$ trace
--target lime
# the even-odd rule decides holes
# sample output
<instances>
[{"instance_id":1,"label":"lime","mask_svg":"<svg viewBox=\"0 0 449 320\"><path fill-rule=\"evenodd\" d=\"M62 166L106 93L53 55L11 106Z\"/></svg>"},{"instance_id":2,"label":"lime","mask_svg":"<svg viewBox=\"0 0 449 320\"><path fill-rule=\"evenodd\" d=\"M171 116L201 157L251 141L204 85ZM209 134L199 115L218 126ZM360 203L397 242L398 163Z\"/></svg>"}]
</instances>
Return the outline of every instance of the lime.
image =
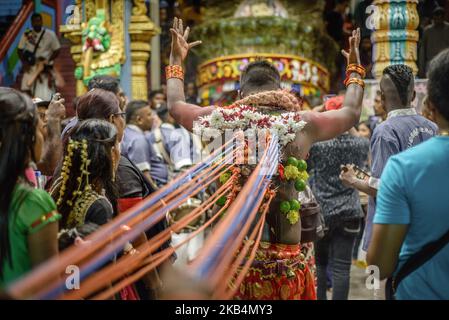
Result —
<instances>
[{"instance_id":1,"label":"lime","mask_svg":"<svg viewBox=\"0 0 449 320\"><path fill-rule=\"evenodd\" d=\"M231 176L231 173L227 172L226 172L222 174L221 174L219 178L220 183L223 184L227 182Z\"/></svg>"},{"instance_id":2,"label":"lime","mask_svg":"<svg viewBox=\"0 0 449 320\"><path fill-rule=\"evenodd\" d=\"M299 166L298 165L298 160L294 157L289 157L287 160L287 165L291 165L295 167Z\"/></svg>"},{"instance_id":3,"label":"lime","mask_svg":"<svg viewBox=\"0 0 449 320\"><path fill-rule=\"evenodd\" d=\"M220 206L224 206L226 204L227 198L226 196L223 196L219 198L216 202L217 205Z\"/></svg>"},{"instance_id":4,"label":"lime","mask_svg":"<svg viewBox=\"0 0 449 320\"><path fill-rule=\"evenodd\" d=\"M294 199L292 200L290 200L290 210L294 211L298 211L300 209L301 205L301 204L298 200Z\"/></svg>"},{"instance_id":5,"label":"lime","mask_svg":"<svg viewBox=\"0 0 449 320\"><path fill-rule=\"evenodd\" d=\"M280 204L280 210L282 213L286 213L290 211L290 203L287 201L282 201Z\"/></svg>"},{"instance_id":6,"label":"lime","mask_svg":"<svg viewBox=\"0 0 449 320\"><path fill-rule=\"evenodd\" d=\"M295 181L295 189L299 192L301 192L305 190L306 188L306 184L304 180L300 179L299 179Z\"/></svg>"},{"instance_id":7,"label":"lime","mask_svg":"<svg viewBox=\"0 0 449 320\"><path fill-rule=\"evenodd\" d=\"M301 159L302 160L298 160L298 162L297 167L299 171L306 171L307 169L307 163L306 161Z\"/></svg>"}]
</instances>

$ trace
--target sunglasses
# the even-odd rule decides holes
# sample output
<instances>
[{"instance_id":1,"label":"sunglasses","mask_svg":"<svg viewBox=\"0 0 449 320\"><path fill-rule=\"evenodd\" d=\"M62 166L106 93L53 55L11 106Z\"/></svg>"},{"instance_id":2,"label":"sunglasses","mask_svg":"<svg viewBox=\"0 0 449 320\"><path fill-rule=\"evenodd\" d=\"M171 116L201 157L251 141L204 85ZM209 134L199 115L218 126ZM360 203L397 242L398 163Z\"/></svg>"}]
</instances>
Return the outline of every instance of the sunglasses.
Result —
<instances>
[{"instance_id":1,"label":"sunglasses","mask_svg":"<svg viewBox=\"0 0 449 320\"><path fill-rule=\"evenodd\" d=\"M126 112L118 112L120 113L115 113L112 115L117 116L121 116L123 118L127 117L126 116Z\"/></svg>"}]
</instances>

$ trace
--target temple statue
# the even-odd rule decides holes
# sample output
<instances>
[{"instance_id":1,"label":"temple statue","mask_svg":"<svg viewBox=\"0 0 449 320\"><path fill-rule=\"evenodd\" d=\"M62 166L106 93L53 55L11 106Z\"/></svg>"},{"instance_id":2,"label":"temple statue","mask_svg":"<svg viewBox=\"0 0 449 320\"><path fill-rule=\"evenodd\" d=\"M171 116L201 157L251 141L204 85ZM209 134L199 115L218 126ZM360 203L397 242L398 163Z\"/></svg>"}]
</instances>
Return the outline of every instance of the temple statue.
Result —
<instances>
[{"instance_id":1,"label":"temple statue","mask_svg":"<svg viewBox=\"0 0 449 320\"><path fill-rule=\"evenodd\" d=\"M77 80L77 95L83 94L86 90L89 80L96 75L109 75L122 78L128 73L131 84L129 95L133 99L147 99L148 88L147 77L147 64L151 50L150 41L152 37L160 31L148 17L144 0L136 0L132 1L132 6L126 6L131 0L75 0L76 9L72 19L65 25L60 26L61 33L72 42L71 52L73 58L76 63L75 76ZM125 60L130 59L131 65L125 66ZM130 42L125 41L125 35L129 34ZM129 21L126 23L128 17Z\"/></svg>"}]
</instances>

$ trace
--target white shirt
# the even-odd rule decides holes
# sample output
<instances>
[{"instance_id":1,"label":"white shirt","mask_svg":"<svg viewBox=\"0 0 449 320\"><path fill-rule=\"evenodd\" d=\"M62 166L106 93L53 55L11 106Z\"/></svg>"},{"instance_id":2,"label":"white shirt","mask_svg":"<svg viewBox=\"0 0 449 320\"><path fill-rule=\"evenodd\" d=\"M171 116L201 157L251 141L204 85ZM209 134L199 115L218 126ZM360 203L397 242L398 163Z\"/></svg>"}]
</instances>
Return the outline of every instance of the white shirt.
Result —
<instances>
[{"instance_id":1,"label":"white shirt","mask_svg":"<svg viewBox=\"0 0 449 320\"><path fill-rule=\"evenodd\" d=\"M18 49L27 50L33 52L36 44L41 34L45 29L45 33L42 38L37 49L36 54L36 58L40 58L49 59L54 52L60 48L60 44L57 38L55 33L51 30L46 28L42 28L42 29L38 34L33 30L27 34L27 31L23 34L18 45Z\"/></svg>"}]
</instances>

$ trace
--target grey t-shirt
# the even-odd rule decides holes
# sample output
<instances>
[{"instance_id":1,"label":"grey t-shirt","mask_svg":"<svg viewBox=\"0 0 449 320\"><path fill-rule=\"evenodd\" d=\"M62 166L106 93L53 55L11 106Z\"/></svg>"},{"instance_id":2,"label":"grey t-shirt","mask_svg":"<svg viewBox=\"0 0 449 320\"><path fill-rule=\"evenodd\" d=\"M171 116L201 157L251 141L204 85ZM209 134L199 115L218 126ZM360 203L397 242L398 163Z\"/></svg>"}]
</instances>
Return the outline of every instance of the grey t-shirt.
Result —
<instances>
[{"instance_id":1,"label":"grey t-shirt","mask_svg":"<svg viewBox=\"0 0 449 320\"><path fill-rule=\"evenodd\" d=\"M392 156L410 148L436 135L438 129L435 124L422 116L417 114L405 114L415 109L404 109L403 116L400 109L394 116L390 115L388 119L376 127L371 139L371 160L372 158L371 173L374 178L380 178L388 159ZM369 197L368 210L363 247L366 251L371 240L373 220L376 206L375 198Z\"/></svg>"}]
</instances>

